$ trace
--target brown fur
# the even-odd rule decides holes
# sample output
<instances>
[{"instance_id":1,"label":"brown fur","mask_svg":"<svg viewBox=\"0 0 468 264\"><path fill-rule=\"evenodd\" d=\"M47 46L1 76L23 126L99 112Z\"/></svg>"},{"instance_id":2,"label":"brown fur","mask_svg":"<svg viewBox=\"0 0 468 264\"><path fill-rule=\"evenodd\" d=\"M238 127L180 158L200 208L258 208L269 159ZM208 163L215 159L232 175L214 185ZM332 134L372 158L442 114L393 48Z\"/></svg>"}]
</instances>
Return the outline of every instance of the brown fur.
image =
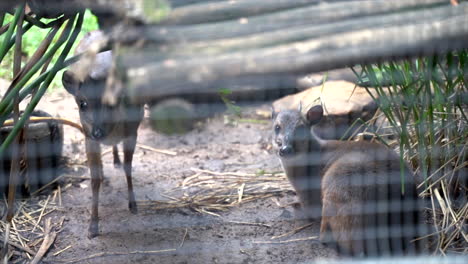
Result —
<instances>
[{"instance_id":1,"label":"brown fur","mask_svg":"<svg viewBox=\"0 0 468 264\"><path fill-rule=\"evenodd\" d=\"M129 104L124 96L120 100L116 106L107 106L102 103L102 96L104 91L107 75L112 63L111 51L101 53L97 54L95 59L88 71L83 81L74 70L81 67L72 67L68 70L64 72L62 81L65 88L68 92L74 96L80 111L80 119L85 134L86 150L91 177L92 201L91 218L89 228L88 237L91 238L97 236L99 232L98 221L99 188L103 178L100 144L113 145L114 166L120 166L117 144L123 141L124 159L124 169L127 181L128 189L129 208L132 213L137 213L137 209L131 176L133 154L135 149L137 136L137 130L143 116L143 107ZM99 31L95 31L87 34L79 44L76 51L78 53L85 51L88 46L104 35ZM76 64L84 63L80 61Z\"/></svg>"},{"instance_id":2,"label":"brown fur","mask_svg":"<svg viewBox=\"0 0 468 264\"><path fill-rule=\"evenodd\" d=\"M319 122L323 114L321 106L310 108L305 120L298 111L284 111L277 114L274 123L274 144L278 149L283 166L289 179L296 190L309 218L321 218L320 239L323 243L329 244L345 255L360 256L415 254L422 249L420 243L410 242L416 237L423 234L417 228L423 226L422 209L416 190L413 172L405 165L404 194L402 191L399 155L381 144L363 141L358 142L324 141L318 138L310 131L310 127ZM288 147L293 150L285 151Z\"/></svg>"}]
</instances>

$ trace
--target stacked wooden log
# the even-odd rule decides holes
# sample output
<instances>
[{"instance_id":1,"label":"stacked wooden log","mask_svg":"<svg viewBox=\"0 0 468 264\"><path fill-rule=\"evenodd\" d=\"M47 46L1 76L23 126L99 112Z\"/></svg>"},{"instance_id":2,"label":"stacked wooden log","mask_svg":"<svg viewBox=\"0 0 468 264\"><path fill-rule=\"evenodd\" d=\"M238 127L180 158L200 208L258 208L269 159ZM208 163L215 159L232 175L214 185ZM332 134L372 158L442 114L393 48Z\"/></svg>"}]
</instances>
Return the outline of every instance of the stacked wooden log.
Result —
<instances>
[{"instance_id":1,"label":"stacked wooden log","mask_svg":"<svg viewBox=\"0 0 468 264\"><path fill-rule=\"evenodd\" d=\"M208 1L174 8L160 23L128 27L114 31L113 40L122 44L118 53L116 74L133 101L138 103L159 100L176 96L186 98L205 98L216 95L222 87L232 90L232 98L238 102L271 100L297 91L297 78L312 72L322 71L365 63L369 63L438 53L467 46L468 28L468 3L461 3L455 7L445 0L347 1L285 1L277 0L256 2L241 0L237 1Z\"/></svg>"}]
</instances>

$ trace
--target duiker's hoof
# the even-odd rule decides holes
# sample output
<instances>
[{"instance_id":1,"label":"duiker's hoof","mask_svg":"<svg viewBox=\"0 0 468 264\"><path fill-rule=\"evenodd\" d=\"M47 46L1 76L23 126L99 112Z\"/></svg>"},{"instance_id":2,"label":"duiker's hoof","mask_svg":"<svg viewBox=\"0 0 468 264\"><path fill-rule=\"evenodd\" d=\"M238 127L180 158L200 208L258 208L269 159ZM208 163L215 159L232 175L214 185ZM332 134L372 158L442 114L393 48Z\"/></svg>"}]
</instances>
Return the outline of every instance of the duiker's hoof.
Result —
<instances>
[{"instance_id":1,"label":"duiker's hoof","mask_svg":"<svg viewBox=\"0 0 468 264\"><path fill-rule=\"evenodd\" d=\"M129 209L132 214L137 214L138 212L137 205L135 201L131 202L129 202Z\"/></svg>"},{"instance_id":2,"label":"duiker's hoof","mask_svg":"<svg viewBox=\"0 0 468 264\"><path fill-rule=\"evenodd\" d=\"M91 239L98 236L99 234L99 230L98 223L93 224L92 222L89 227L88 234L88 238Z\"/></svg>"},{"instance_id":3,"label":"duiker's hoof","mask_svg":"<svg viewBox=\"0 0 468 264\"><path fill-rule=\"evenodd\" d=\"M122 165L120 161L121 160L117 161L114 161L113 165L114 163L114 168L118 169L122 167Z\"/></svg>"},{"instance_id":4,"label":"duiker's hoof","mask_svg":"<svg viewBox=\"0 0 468 264\"><path fill-rule=\"evenodd\" d=\"M289 204L292 208L293 206L293 209L298 210L302 210L302 204L300 202L296 201L297 202L293 202Z\"/></svg>"}]
</instances>

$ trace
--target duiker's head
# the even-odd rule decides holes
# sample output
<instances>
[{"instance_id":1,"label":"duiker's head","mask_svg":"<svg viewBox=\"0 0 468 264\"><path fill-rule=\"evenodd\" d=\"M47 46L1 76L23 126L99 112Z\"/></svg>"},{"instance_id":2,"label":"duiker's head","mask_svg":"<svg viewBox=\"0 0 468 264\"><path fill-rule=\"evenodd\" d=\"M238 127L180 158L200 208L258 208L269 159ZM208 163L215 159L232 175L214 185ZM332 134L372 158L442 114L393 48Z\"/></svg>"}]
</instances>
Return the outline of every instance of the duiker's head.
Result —
<instances>
[{"instance_id":1,"label":"duiker's head","mask_svg":"<svg viewBox=\"0 0 468 264\"><path fill-rule=\"evenodd\" d=\"M86 136L95 140L101 140L106 138L121 118L118 108L102 104L102 96L104 92L107 78L112 62L112 51L98 53L88 68L88 62L79 61L68 70L63 73L62 80L65 89L74 96L79 109L81 122ZM74 54L81 53L87 50L92 43L104 37L102 31L91 31L80 41ZM84 67L86 71L86 75L81 73ZM79 77L85 75L85 78Z\"/></svg>"},{"instance_id":2,"label":"duiker's head","mask_svg":"<svg viewBox=\"0 0 468 264\"><path fill-rule=\"evenodd\" d=\"M319 123L323 116L323 107L317 104L309 109L305 117L302 116L301 109L295 110L284 110L277 113L273 112L272 116L273 118L273 145L276 151L281 158L286 158L294 156L294 155L308 150L311 140L315 140L311 132L311 126Z\"/></svg>"},{"instance_id":3,"label":"duiker's head","mask_svg":"<svg viewBox=\"0 0 468 264\"><path fill-rule=\"evenodd\" d=\"M80 120L86 136L95 140L103 140L112 131L119 118L119 114L116 107L114 107L102 104L102 96L105 86L105 80L96 80L89 76L84 81L80 81L75 77L71 71L65 71L62 78L62 82L66 90L75 97L75 100L79 108Z\"/></svg>"}]
</instances>

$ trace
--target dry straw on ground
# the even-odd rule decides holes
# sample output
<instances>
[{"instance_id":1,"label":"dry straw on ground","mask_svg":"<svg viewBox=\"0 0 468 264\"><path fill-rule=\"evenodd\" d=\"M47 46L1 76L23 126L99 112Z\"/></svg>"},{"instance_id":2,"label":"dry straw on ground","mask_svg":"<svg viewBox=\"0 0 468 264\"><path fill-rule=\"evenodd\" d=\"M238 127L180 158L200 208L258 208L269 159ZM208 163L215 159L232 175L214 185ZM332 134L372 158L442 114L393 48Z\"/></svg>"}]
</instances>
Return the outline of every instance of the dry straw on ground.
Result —
<instances>
[{"instance_id":1,"label":"dry straw on ground","mask_svg":"<svg viewBox=\"0 0 468 264\"><path fill-rule=\"evenodd\" d=\"M222 173L196 169L191 169L195 174L182 181L179 185L163 194L170 200L166 201L140 201L138 205L151 210L188 207L200 212L220 216L215 212L224 211L240 204L283 194L293 190L284 174L266 173L253 174L236 172L226 172ZM9 251L9 258L12 263L21 263L25 262L38 263L51 248L55 239L60 232L65 218L55 219L49 218L52 213L60 210L61 204L61 192L68 188L72 184L68 184L63 188L59 187L49 195L16 202L16 214L9 228L5 221L0 221L0 232L7 235L7 240ZM55 256L71 248L69 247L54 249L49 253ZM100 253L92 258L116 254L126 254L128 253ZM251 224L269 226L265 224L236 222L238 224ZM1 209L5 210L6 205L2 204Z\"/></svg>"},{"instance_id":2,"label":"dry straw on ground","mask_svg":"<svg viewBox=\"0 0 468 264\"><path fill-rule=\"evenodd\" d=\"M139 201L141 207L155 210L159 209L182 208L187 207L199 212L219 216L216 212L225 211L240 204L287 193L293 190L284 173L260 173L256 174L252 173L230 172L216 172L191 168L194 174L186 178L177 186L165 192L163 195L169 199L168 201Z\"/></svg>"},{"instance_id":3,"label":"dry straw on ground","mask_svg":"<svg viewBox=\"0 0 468 264\"><path fill-rule=\"evenodd\" d=\"M429 189L432 205L433 219L437 219L435 221L436 234L438 235L437 246L438 253L444 255L451 253L468 253L468 236L467 232L468 212L468 203L457 207L454 202L450 197L449 192L449 188L445 182L446 181L441 181L440 187L431 188Z\"/></svg>"},{"instance_id":4,"label":"dry straw on ground","mask_svg":"<svg viewBox=\"0 0 468 264\"><path fill-rule=\"evenodd\" d=\"M3 248L6 243L8 250L8 255L9 263L23 263L27 260L27 263L40 263L42 258L49 250L53 244L57 235L61 231L65 217L57 218L53 218L49 215L58 210L61 205L61 194L62 188L58 188L51 194L47 196L42 196L25 200L20 200L15 203L16 213L10 225L4 221L0 221L0 231ZM6 210L6 203L1 203L0 208L2 211Z\"/></svg>"}]
</instances>

